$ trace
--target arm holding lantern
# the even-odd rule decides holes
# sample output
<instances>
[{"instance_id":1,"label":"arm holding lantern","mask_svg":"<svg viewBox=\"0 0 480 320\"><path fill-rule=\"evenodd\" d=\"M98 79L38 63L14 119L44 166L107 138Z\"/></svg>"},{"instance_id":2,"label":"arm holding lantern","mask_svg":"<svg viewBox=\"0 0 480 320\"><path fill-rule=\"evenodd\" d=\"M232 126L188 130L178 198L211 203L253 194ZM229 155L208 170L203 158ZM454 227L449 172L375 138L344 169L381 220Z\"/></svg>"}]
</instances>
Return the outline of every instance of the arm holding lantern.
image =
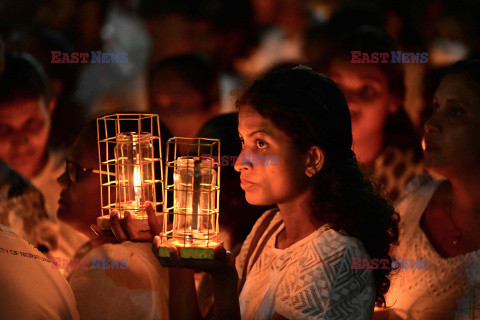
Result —
<instances>
[{"instance_id":1,"label":"arm holding lantern","mask_svg":"<svg viewBox=\"0 0 480 320\"><path fill-rule=\"evenodd\" d=\"M216 319L240 319L240 310L238 296L238 275L235 266L235 256L230 252L225 250L223 246L218 245L214 248L215 260L205 260L181 259L177 247L170 247L170 258L159 258L161 264L169 269L169 307L170 319L201 319L196 295L196 291L193 274L193 269L200 270L211 274L214 293L214 314ZM141 231L136 229L129 214L125 213L125 219L121 222L116 213L112 212L110 224L113 232L118 241L135 241L148 242L154 239L153 250L157 252L161 239L157 236L162 230L155 215L155 211L150 203L146 203L146 210L150 227L150 231Z\"/></svg>"}]
</instances>

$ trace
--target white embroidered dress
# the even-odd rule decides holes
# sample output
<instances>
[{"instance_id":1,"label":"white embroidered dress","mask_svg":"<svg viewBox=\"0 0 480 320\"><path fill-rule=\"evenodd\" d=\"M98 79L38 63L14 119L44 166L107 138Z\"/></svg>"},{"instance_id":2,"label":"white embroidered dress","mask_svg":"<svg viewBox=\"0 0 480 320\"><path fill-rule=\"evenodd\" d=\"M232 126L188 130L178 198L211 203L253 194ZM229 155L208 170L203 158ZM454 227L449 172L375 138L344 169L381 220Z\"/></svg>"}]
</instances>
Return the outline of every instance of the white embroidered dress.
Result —
<instances>
[{"instance_id":1,"label":"white embroidered dress","mask_svg":"<svg viewBox=\"0 0 480 320\"><path fill-rule=\"evenodd\" d=\"M386 296L387 306L391 306L399 319L469 319L469 287L476 283L480 283L480 250L449 258L442 257L434 248L420 226L420 220L435 191L443 180L434 180L428 174L424 173L416 177L407 187L407 195L397 204L397 210L401 216L399 245L392 254L393 257L399 257L403 259L427 259L427 269L415 268L399 269L398 274L392 276L390 289Z\"/></svg>"},{"instance_id":2,"label":"white embroidered dress","mask_svg":"<svg viewBox=\"0 0 480 320\"><path fill-rule=\"evenodd\" d=\"M276 238L279 232L284 228L283 223L267 242L253 268L250 264L246 282L240 296L240 303L242 319L269 319L276 313L288 319L370 319L374 306L375 293L372 270L364 270L352 269L352 257L369 258L359 239L346 236L325 226L320 228L302 240L283 250L275 248ZM247 238L237 259L237 271L241 277L247 253L254 234L267 213L265 213L257 222ZM282 219L278 211L261 238L259 244L272 227Z\"/></svg>"}]
</instances>

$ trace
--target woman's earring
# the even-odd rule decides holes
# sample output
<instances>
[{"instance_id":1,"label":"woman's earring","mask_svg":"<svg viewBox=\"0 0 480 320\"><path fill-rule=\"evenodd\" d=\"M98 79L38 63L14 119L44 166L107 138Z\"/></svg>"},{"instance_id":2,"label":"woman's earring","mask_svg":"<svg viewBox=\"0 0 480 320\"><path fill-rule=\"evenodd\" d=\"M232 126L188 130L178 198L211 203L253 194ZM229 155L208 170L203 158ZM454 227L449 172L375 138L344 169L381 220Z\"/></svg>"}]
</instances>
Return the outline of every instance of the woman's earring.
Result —
<instances>
[{"instance_id":1,"label":"woman's earring","mask_svg":"<svg viewBox=\"0 0 480 320\"><path fill-rule=\"evenodd\" d=\"M313 173L309 171L307 172L306 173L307 177L311 178L313 175Z\"/></svg>"}]
</instances>

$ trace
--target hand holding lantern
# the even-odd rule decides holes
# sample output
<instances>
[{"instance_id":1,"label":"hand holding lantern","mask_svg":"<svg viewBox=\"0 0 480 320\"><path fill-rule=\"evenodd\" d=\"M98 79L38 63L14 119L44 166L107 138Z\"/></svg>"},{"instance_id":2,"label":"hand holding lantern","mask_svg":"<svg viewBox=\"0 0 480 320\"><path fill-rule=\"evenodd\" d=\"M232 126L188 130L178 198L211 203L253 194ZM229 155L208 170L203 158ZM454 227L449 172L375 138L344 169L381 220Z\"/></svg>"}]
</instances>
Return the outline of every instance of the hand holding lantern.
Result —
<instances>
[{"instance_id":1,"label":"hand holding lantern","mask_svg":"<svg viewBox=\"0 0 480 320\"><path fill-rule=\"evenodd\" d=\"M116 241L121 242L129 240L135 242L147 242L151 243L153 240L155 235L159 235L162 230L161 226L157 217L155 210L150 202L145 202L145 210L147 215L147 219L149 227L149 230L141 230L132 218L131 214L127 210L125 213L124 223L121 223L117 211L113 210L110 216L110 226Z\"/></svg>"}]
</instances>

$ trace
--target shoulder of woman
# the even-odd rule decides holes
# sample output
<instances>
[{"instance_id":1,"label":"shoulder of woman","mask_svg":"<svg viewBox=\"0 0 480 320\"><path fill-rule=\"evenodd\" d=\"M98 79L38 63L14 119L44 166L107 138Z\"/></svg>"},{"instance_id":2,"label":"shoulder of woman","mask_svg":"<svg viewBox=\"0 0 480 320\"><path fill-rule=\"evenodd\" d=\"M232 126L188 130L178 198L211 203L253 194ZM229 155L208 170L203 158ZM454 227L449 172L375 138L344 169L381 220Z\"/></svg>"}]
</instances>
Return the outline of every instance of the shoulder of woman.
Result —
<instances>
[{"instance_id":1,"label":"shoulder of woman","mask_svg":"<svg viewBox=\"0 0 480 320\"><path fill-rule=\"evenodd\" d=\"M338 262L341 260L351 260L352 257L368 258L368 255L362 243L359 239L350 236L342 230L336 231L336 230L325 227L326 230L313 240L313 244L318 256L324 261L334 262Z\"/></svg>"},{"instance_id":2,"label":"shoulder of woman","mask_svg":"<svg viewBox=\"0 0 480 320\"><path fill-rule=\"evenodd\" d=\"M368 254L361 241L354 237L348 236L345 232L329 229L321 236L316 244L316 249L319 263L311 267L310 275L326 280L326 283L313 285L325 286L331 288L338 285L342 286L345 283L350 283L354 276L357 280L355 285L351 289L355 291L371 286L372 282L372 271L367 268L357 268L355 267L358 262L362 262L366 260L371 261L371 257ZM298 272L304 272L300 265Z\"/></svg>"},{"instance_id":3,"label":"shoulder of woman","mask_svg":"<svg viewBox=\"0 0 480 320\"><path fill-rule=\"evenodd\" d=\"M360 311L372 304L374 297L372 271L368 269L357 270L352 263L355 258L362 260L369 257L359 240L345 235L330 228L315 240L315 246L316 255L309 251L305 250L295 258L296 262L292 263L287 274L279 284L276 296L275 310L290 319L312 319L327 315L341 308L354 306ZM304 297L312 297L305 301ZM357 318L364 319L363 315Z\"/></svg>"},{"instance_id":4,"label":"shoulder of woman","mask_svg":"<svg viewBox=\"0 0 480 320\"><path fill-rule=\"evenodd\" d=\"M265 223L266 219L271 219L268 225L262 232L261 236L258 242L252 245L258 246L259 242L261 242L265 237L267 230L269 230L273 223L277 222L281 219L278 208L274 208L266 211L256 222L253 227L251 231L243 243L241 250L237 257L236 262L237 270L240 276L243 270L244 264L249 250L253 240L256 234L260 232L259 228Z\"/></svg>"}]
</instances>

